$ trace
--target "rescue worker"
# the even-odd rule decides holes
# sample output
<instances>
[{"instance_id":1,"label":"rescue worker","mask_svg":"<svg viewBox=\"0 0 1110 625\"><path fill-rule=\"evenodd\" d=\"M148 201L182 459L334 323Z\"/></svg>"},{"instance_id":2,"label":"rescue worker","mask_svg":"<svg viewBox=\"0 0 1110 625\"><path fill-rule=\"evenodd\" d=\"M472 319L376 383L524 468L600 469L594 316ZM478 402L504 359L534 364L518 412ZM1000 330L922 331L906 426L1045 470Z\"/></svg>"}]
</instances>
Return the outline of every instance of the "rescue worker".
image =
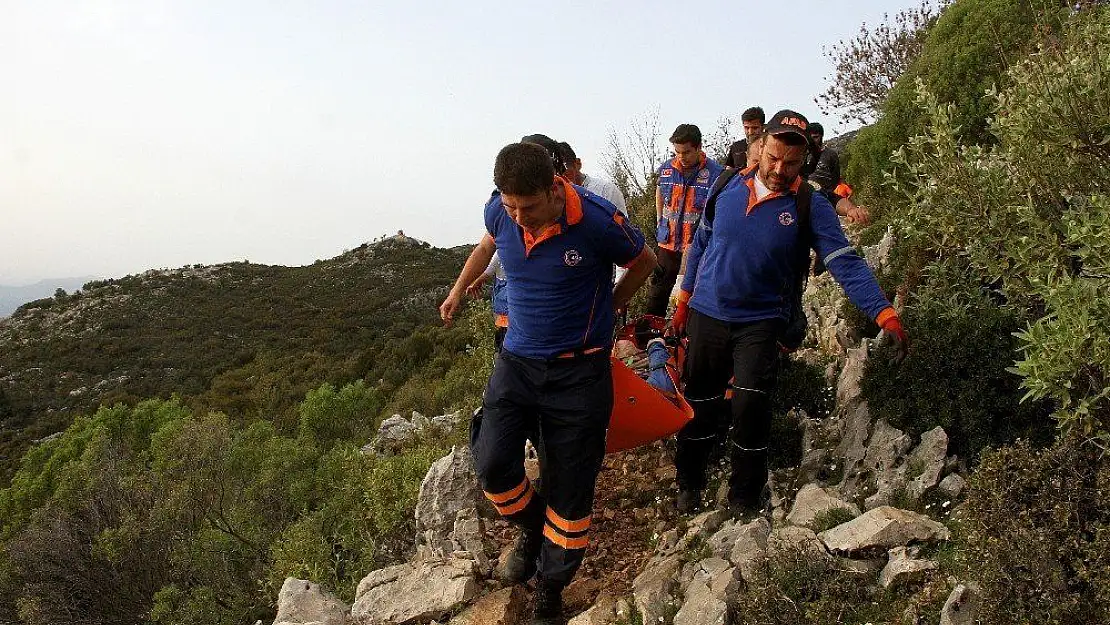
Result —
<instances>
[{"instance_id":1,"label":"rescue worker","mask_svg":"<svg viewBox=\"0 0 1110 625\"><path fill-rule=\"evenodd\" d=\"M568 142L559 142L560 154L567 170L563 175L567 180L592 192L608 200L623 214L626 219L629 217L625 198L617 186L605 179L589 175L582 171L582 162Z\"/></svg>"},{"instance_id":2,"label":"rescue worker","mask_svg":"<svg viewBox=\"0 0 1110 625\"><path fill-rule=\"evenodd\" d=\"M766 120L764 110L759 106L748 108L742 113L741 120L745 138L732 144L722 166L743 169L747 166L747 153L752 142L761 135Z\"/></svg>"},{"instance_id":3,"label":"rescue worker","mask_svg":"<svg viewBox=\"0 0 1110 625\"><path fill-rule=\"evenodd\" d=\"M756 165L759 161L761 153L762 141L761 137L758 137L748 142L747 148L745 169Z\"/></svg>"},{"instance_id":4,"label":"rescue worker","mask_svg":"<svg viewBox=\"0 0 1110 625\"><path fill-rule=\"evenodd\" d=\"M671 331L688 335L685 396L695 409L694 419L678 433L675 460L678 486L677 507L685 513L698 507L706 481L706 463L714 447L719 419L731 418L729 508L737 516L760 512L766 502L767 460L771 418L771 396L777 382L778 340L790 317L791 285L797 284L797 272L808 270L809 248L814 249L852 302L895 339L895 361L903 360L909 343L898 317L862 257L850 245L827 198L804 187L800 174L808 150L807 119L794 111L778 112L764 130L759 166L737 173L721 190L712 213L704 215L691 248ZM808 227L799 223L798 197L802 192L810 195ZM733 394L729 414L722 414L719 405L731 377Z\"/></svg>"},{"instance_id":5,"label":"rescue worker","mask_svg":"<svg viewBox=\"0 0 1110 625\"><path fill-rule=\"evenodd\" d=\"M702 148L702 135L699 128L692 124L680 124L669 139L675 153L674 158L661 164L658 169L658 183L656 194L658 265L653 273L646 309L648 314L665 317L670 297L682 265L683 256L693 236L712 185L723 169L718 163L707 158Z\"/></svg>"},{"instance_id":6,"label":"rescue worker","mask_svg":"<svg viewBox=\"0 0 1110 625\"><path fill-rule=\"evenodd\" d=\"M845 217L851 222L866 225L870 223L870 215L867 209L854 203L850 198L850 193L846 194L838 193L842 179L839 155L835 149L825 146L823 142L824 128L819 122L811 122L807 132L812 144L812 149L803 168L801 175L812 187L825 195L833 205L838 215Z\"/></svg>"},{"instance_id":7,"label":"rescue worker","mask_svg":"<svg viewBox=\"0 0 1110 625\"><path fill-rule=\"evenodd\" d=\"M656 265L655 257L640 233L609 202L556 176L550 154L536 145L515 142L500 150L493 169L496 191L484 209L487 233L474 249L439 311L445 323L451 323L466 288L485 268L496 249L508 279L510 326L484 395L482 417L472 422L471 445L477 477L486 496L506 519L520 526L522 531L502 572L510 582L524 582L536 576L532 624L544 625L562 622L562 591L580 566L587 544L596 477L601 466L613 398L610 356L615 309L623 309ZM525 437L538 427L546 454L540 470L544 493L537 493L523 469ZM612 287L613 263L629 268L624 278Z\"/></svg>"}]
</instances>

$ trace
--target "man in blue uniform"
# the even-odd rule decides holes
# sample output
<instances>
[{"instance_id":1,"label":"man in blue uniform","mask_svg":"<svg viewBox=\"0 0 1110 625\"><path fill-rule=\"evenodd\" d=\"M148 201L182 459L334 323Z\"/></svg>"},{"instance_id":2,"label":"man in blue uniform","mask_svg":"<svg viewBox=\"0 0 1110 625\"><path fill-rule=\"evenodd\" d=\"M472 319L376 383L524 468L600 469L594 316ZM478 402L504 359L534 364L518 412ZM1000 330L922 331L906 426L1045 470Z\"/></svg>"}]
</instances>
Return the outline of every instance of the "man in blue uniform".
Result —
<instances>
[{"instance_id":1,"label":"man in blue uniform","mask_svg":"<svg viewBox=\"0 0 1110 625\"><path fill-rule=\"evenodd\" d=\"M758 512L764 506L771 413L770 396L777 382L778 344L790 315L791 290L797 288L799 271L808 271L809 248L814 249L852 302L894 337L898 359L905 357L908 341L897 316L862 257L851 247L827 198L806 186L799 174L808 152L807 122L803 115L788 110L777 112L764 131L759 162L730 179L718 195L712 215L705 213L693 240L672 329L689 334L685 394L695 410L695 418L677 435L676 464L679 492L676 506L685 513L698 507L706 481L706 463L715 446L719 420L731 417L729 507L737 515ZM802 193L810 195L808 224L801 223L797 200ZM734 379L730 414L721 414L722 402L730 378Z\"/></svg>"},{"instance_id":2,"label":"man in blue uniform","mask_svg":"<svg viewBox=\"0 0 1110 625\"><path fill-rule=\"evenodd\" d=\"M544 625L562 622L562 591L580 566L588 539L595 483L604 452L605 437L613 402L610 354L615 310L623 309L657 263L641 234L607 201L556 176L550 154L539 146L519 142L505 147L498 155L493 173L497 191L485 207L486 234L472 253L440 311L445 322L451 322L466 289L485 268L496 249L506 275L511 323L486 391L481 419L472 429L471 443L477 475L486 495L502 515L523 529L505 568L506 576L517 583L536 577L533 624ZM535 491L523 469L524 439L538 427L546 455L542 468L543 495ZM629 269L613 288L613 264Z\"/></svg>"},{"instance_id":3,"label":"man in blue uniform","mask_svg":"<svg viewBox=\"0 0 1110 625\"><path fill-rule=\"evenodd\" d=\"M723 168L717 162L707 158L702 148L702 136L699 128L692 124L680 124L669 139L675 152L674 158L661 164L658 169L658 182L656 191L657 239L658 265L653 274L646 309L646 313L665 317L673 288L681 269L682 263L700 217L710 190Z\"/></svg>"}]
</instances>

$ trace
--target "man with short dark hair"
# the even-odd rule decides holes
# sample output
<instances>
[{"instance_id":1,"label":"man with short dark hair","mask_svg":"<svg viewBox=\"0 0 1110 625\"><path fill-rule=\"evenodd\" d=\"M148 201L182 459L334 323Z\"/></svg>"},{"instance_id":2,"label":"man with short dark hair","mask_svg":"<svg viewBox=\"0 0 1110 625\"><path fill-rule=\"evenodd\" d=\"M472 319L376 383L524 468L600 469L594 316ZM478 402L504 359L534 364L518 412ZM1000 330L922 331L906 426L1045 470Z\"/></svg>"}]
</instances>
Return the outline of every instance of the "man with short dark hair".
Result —
<instances>
[{"instance_id":1,"label":"man with short dark hair","mask_svg":"<svg viewBox=\"0 0 1110 625\"><path fill-rule=\"evenodd\" d=\"M624 196L616 185L604 179L586 174L582 170L582 162L568 142L559 142L561 156L566 167L566 171L563 175L571 182L588 190L606 199L611 203L628 219L628 213Z\"/></svg>"},{"instance_id":2,"label":"man with short dark hair","mask_svg":"<svg viewBox=\"0 0 1110 625\"><path fill-rule=\"evenodd\" d=\"M745 138L732 144L722 165L738 169L743 169L747 167L747 154L749 145L761 135L765 122L765 113L761 107L756 106L745 110L741 116L741 120Z\"/></svg>"},{"instance_id":3,"label":"man with short dark hair","mask_svg":"<svg viewBox=\"0 0 1110 625\"><path fill-rule=\"evenodd\" d=\"M658 265L653 273L646 309L648 314L665 317L671 293L681 269L683 256L693 236L711 187L722 170L721 166L707 157L702 149L702 136L699 128L692 124L680 124L669 139L676 157L659 165L656 196L657 230L656 234Z\"/></svg>"},{"instance_id":4,"label":"man with short dark hair","mask_svg":"<svg viewBox=\"0 0 1110 625\"><path fill-rule=\"evenodd\" d=\"M866 225L870 222L870 215L866 208L857 205L847 196L836 192L842 180L839 154L835 149L825 146L823 141L824 129L819 122L810 122L807 132L811 142L811 150L801 173L802 177L816 190L822 193L833 205L838 215L845 217L851 222Z\"/></svg>"},{"instance_id":5,"label":"man with short dark hair","mask_svg":"<svg viewBox=\"0 0 1110 625\"><path fill-rule=\"evenodd\" d=\"M764 130L759 164L730 178L717 196L712 214L704 214L690 249L678 307L672 319L672 331L688 334L685 397L694 406L695 418L678 433L675 459L678 487L677 507L685 513L698 507L706 481L707 460L716 446L719 420L731 417L731 470L728 493L729 509L741 516L761 511L764 506L772 396L776 383L780 339L786 329L798 273L809 269L809 250L814 249L852 302L895 339L896 359L905 358L908 341L897 316L862 257L851 247L827 198L807 187L799 175L808 150L807 119L794 111L778 112ZM731 415L720 412L730 377L732 381ZM798 202L803 193L809 196L808 223L803 224Z\"/></svg>"},{"instance_id":6,"label":"man with short dark hair","mask_svg":"<svg viewBox=\"0 0 1110 625\"><path fill-rule=\"evenodd\" d=\"M547 625L562 622L562 592L580 565L586 548L596 478L601 466L613 397L610 357L615 310L624 308L655 266L655 257L639 232L612 205L556 176L549 152L536 145L521 143L508 145L499 152L494 169L495 193L484 208L487 233L471 254L440 310L444 322L451 323L466 288L485 268L496 249L507 277L510 326L484 396L481 416L472 422L471 445L476 473L487 498L503 516L523 529L503 571L508 581L523 582L537 576L532 624ZM543 494L537 493L524 472L524 440L538 428L545 453L541 468ZM629 268L625 276L613 287L613 263Z\"/></svg>"}]
</instances>

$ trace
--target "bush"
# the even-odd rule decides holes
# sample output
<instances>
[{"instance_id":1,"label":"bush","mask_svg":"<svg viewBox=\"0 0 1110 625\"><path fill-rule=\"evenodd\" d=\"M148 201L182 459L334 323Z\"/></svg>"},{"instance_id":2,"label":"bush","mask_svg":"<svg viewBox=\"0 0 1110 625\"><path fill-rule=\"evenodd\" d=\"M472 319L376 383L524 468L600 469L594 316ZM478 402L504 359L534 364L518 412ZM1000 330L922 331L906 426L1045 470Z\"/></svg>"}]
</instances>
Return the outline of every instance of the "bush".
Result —
<instances>
[{"instance_id":1,"label":"bush","mask_svg":"<svg viewBox=\"0 0 1110 625\"><path fill-rule=\"evenodd\" d=\"M970 273L974 284L988 284L995 298L1031 322L1018 336L1018 359L1012 370L1021 377L1029 399L1052 399L1057 405L1056 417L1063 428L1077 426L1086 433L1110 432L1110 302L1103 295L1110 290L1110 153L1110 107L1101 105L1110 99L1110 80L1101 69L1110 56L1110 9L1084 10L1064 28L1062 38L1046 37L1037 53L1008 72L1008 87L996 95L998 116L991 128L1000 141L996 148L966 145L959 140L955 106L943 105L921 85L917 101L930 120L927 133L910 141L895 158L904 167L892 185L909 203L903 215L903 231L912 246L928 251L938 271ZM1052 180L1044 180L1042 171L1051 172Z\"/></svg>"},{"instance_id":2,"label":"bush","mask_svg":"<svg viewBox=\"0 0 1110 625\"><path fill-rule=\"evenodd\" d=\"M1043 623L1074 625L1110 621L1110 461L1097 442L1071 433L1050 449L1038 450L1024 441L1011 447L984 454L980 466L970 481L960 527L960 539L964 546L962 560L968 577L980 583L984 598L980 616L984 624Z\"/></svg>"},{"instance_id":3,"label":"bush","mask_svg":"<svg viewBox=\"0 0 1110 625\"><path fill-rule=\"evenodd\" d=\"M801 547L791 547L775 551L773 556L760 562L752 579L746 579L746 586L737 599L731 622L767 625L820 625L838 623L896 622L908 602L901 594L887 593L870 582L869 576L848 571L836 564L834 560L821 558Z\"/></svg>"},{"instance_id":4,"label":"bush","mask_svg":"<svg viewBox=\"0 0 1110 625\"><path fill-rule=\"evenodd\" d=\"M326 386L311 394L299 408L304 420L300 437L285 436L268 420L239 423L220 413L195 414L179 401L147 401L133 408L104 408L92 417L78 419L64 435L30 451L9 488L0 491L0 510L4 523L0 541L0 619L41 625L71 623L143 623L148 618L161 624L227 624L272 619L272 600L286 574L310 575L350 598L359 579L372 569L399 561L412 548L414 507L421 480L432 461L443 453L440 441L385 460L364 456L347 436L358 432L349 425L375 397L362 384L353 384L340 390Z\"/></svg>"},{"instance_id":5,"label":"bush","mask_svg":"<svg viewBox=\"0 0 1110 625\"><path fill-rule=\"evenodd\" d=\"M298 408L301 435L313 441L322 448L327 449L339 441L365 441L378 428L383 401L379 394L361 381L345 385L340 389L328 384L309 392Z\"/></svg>"},{"instance_id":6,"label":"bush","mask_svg":"<svg viewBox=\"0 0 1110 625\"><path fill-rule=\"evenodd\" d=\"M954 121L961 137L973 143L994 142L987 132L987 120L993 111L982 94L1001 79L1007 66L1036 40L1035 34L1038 24L1057 23L1059 18L1054 9L1040 14L1032 4L1023 0L957 0L944 8L935 24L930 27L920 53L887 95L879 121L861 131L845 155L845 178L865 196L881 205L893 199L883 186L885 173L892 170L891 154L913 136L923 132L928 119L915 103L915 84L920 81L943 101L954 103L957 113Z\"/></svg>"},{"instance_id":7,"label":"bush","mask_svg":"<svg viewBox=\"0 0 1110 625\"><path fill-rule=\"evenodd\" d=\"M289 526L272 548L273 560L267 575L272 593L276 593L285 578L291 576L315 581L330 589L347 602L352 602L358 582L369 571L402 561L411 547L415 529L413 514L421 481L432 463L443 454L443 449L428 447L406 450L404 455L380 458L363 455L354 448L337 447L321 460L319 482L327 488L328 495L318 509Z\"/></svg>"},{"instance_id":8,"label":"bush","mask_svg":"<svg viewBox=\"0 0 1110 625\"><path fill-rule=\"evenodd\" d=\"M961 292L950 294L950 298L960 300L958 307L927 290L917 293L902 317L912 339L912 349L908 358L899 366L888 365L890 345L875 350L865 367L862 389L873 415L916 437L939 425L948 433L950 453L973 458L985 446L999 446L1020 437L1032 438L1045 444L1051 441L1055 428L1050 416L1050 409L1042 403L1021 404L1020 379L1007 371L1015 356L1018 342L1014 334L1022 325L1022 316L992 302L985 296Z\"/></svg>"}]
</instances>

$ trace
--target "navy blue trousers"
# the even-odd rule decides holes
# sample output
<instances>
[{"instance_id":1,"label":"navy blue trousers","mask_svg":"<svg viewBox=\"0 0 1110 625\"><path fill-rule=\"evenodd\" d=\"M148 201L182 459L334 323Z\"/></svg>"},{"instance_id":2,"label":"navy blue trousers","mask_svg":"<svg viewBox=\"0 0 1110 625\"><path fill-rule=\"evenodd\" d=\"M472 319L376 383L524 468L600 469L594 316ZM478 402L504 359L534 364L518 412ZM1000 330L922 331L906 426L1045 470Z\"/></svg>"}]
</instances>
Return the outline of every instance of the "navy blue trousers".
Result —
<instances>
[{"instance_id":1,"label":"navy blue trousers","mask_svg":"<svg viewBox=\"0 0 1110 625\"><path fill-rule=\"evenodd\" d=\"M568 584L581 564L587 544L596 481L604 454L606 433L613 404L612 376L608 350L572 358L541 360L520 357L502 349L498 357L484 399L482 413L471 426L471 444L477 477L486 495L503 516L528 531L543 531L544 539L537 570L541 583L560 587ZM524 441L538 431L544 453L541 465L542 495L536 492L524 473Z\"/></svg>"}]
</instances>

